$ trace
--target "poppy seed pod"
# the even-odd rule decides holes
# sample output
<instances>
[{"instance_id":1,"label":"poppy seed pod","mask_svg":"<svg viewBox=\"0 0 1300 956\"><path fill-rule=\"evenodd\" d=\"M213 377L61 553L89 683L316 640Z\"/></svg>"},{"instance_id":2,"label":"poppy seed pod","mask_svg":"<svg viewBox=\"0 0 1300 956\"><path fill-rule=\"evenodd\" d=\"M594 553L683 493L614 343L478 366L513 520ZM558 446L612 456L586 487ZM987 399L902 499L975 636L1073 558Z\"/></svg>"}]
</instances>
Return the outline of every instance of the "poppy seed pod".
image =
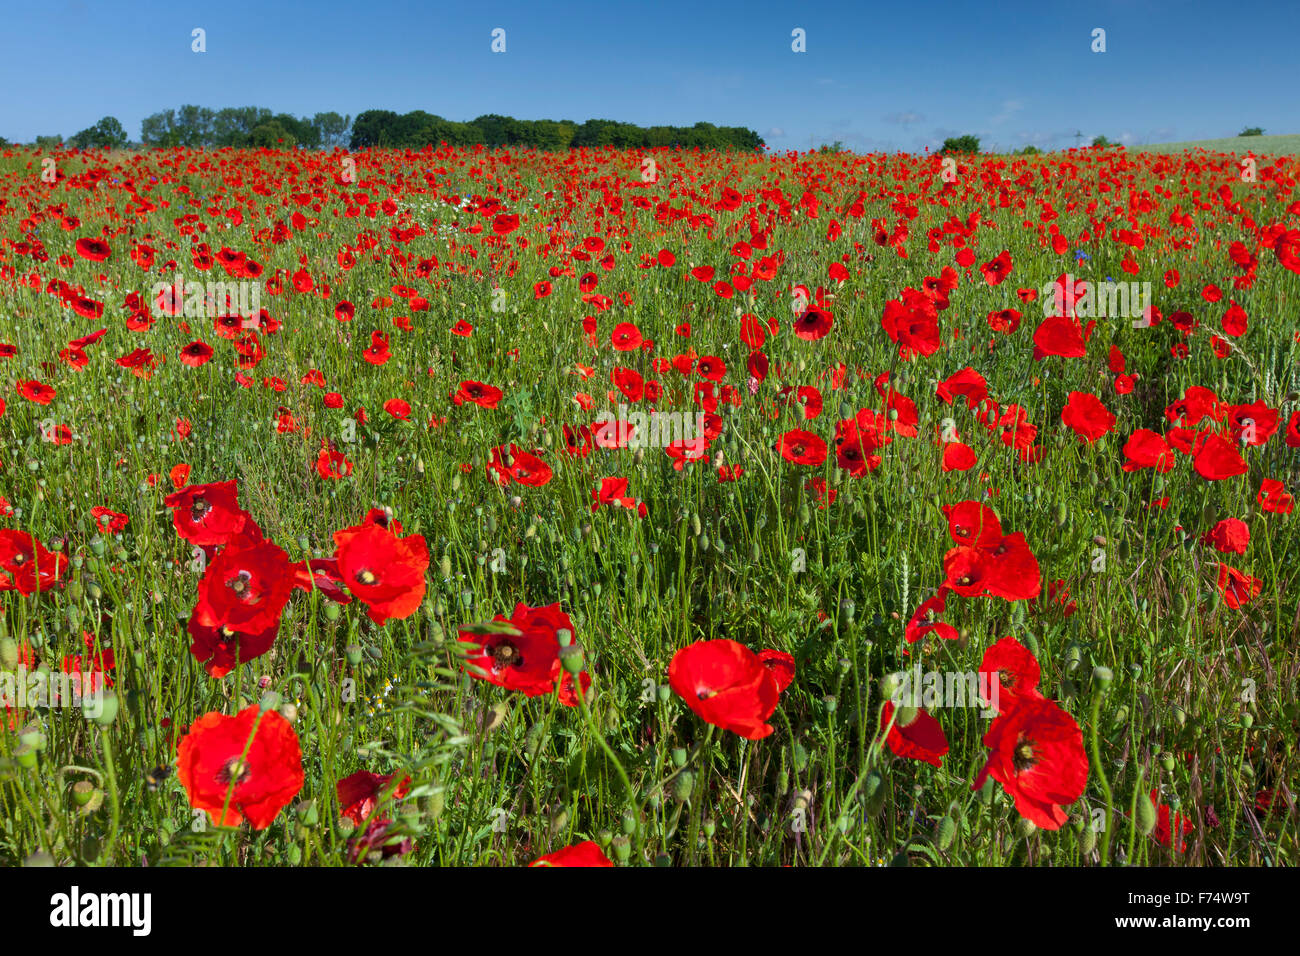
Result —
<instances>
[{"instance_id":1,"label":"poppy seed pod","mask_svg":"<svg viewBox=\"0 0 1300 956\"><path fill-rule=\"evenodd\" d=\"M350 644L345 647L345 656L348 663L354 667L360 665L362 658L362 649L360 645L354 644Z\"/></svg>"},{"instance_id":2,"label":"poppy seed pod","mask_svg":"<svg viewBox=\"0 0 1300 956\"><path fill-rule=\"evenodd\" d=\"M620 863L627 863L630 858L631 848L631 843L627 836L616 836L612 841L612 846L615 858Z\"/></svg>"},{"instance_id":3,"label":"poppy seed pod","mask_svg":"<svg viewBox=\"0 0 1300 956\"><path fill-rule=\"evenodd\" d=\"M575 645L560 647L558 656L564 670L573 675L578 675L583 670L584 656L581 647Z\"/></svg>"},{"instance_id":4,"label":"poppy seed pod","mask_svg":"<svg viewBox=\"0 0 1300 956\"><path fill-rule=\"evenodd\" d=\"M691 795L694 783L694 775L688 770L683 770L675 779L673 787L673 798L679 802L685 802L689 800Z\"/></svg>"}]
</instances>

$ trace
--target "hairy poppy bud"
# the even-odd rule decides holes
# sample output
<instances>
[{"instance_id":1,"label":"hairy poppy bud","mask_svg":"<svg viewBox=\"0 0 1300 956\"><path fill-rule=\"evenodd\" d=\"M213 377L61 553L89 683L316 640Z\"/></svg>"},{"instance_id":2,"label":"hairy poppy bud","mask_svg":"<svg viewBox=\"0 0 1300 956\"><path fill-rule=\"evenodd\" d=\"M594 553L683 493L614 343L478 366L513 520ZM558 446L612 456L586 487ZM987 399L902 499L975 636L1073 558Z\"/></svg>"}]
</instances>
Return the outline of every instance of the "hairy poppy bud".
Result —
<instances>
[{"instance_id":1,"label":"hairy poppy bud","mask_svg":"<svg viewBox=\"0 0 1300 956\"><path fill-rule=\"evenodd\" d=\"M6 637L0 640L0 668L7 670L12 670L17 667L18 657L18 647L16 642L11 638Z\"/></svg>"},{"instance_id":2,"label":"hairy poppy bud","mask_svg":"<svg viewBox=\"0 0 1300 956\"><path fill-rule=\"evenodd\" d=\"M1157 821L1157 811L1148 794L1144 792L1139 794L1137 799L1136 818L1138 829L1144 835L1149 835L1155 828Z\"/></svg>"}]
</instances>

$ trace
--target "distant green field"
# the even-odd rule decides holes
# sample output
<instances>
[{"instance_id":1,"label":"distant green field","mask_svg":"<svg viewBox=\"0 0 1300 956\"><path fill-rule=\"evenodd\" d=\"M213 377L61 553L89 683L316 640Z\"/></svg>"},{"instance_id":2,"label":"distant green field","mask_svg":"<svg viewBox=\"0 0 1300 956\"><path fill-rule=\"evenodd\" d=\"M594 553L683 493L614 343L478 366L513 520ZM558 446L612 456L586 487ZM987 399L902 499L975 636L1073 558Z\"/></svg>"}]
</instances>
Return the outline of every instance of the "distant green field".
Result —
<instances>
[{"instance_id":1,"label":"distant green field","mask_svg":"<svg viewBox=\"0 0 1300 956\"><path fill-rule=\"evenodd\" d=\"M1300 154L1300 134L1289 134L1213 139L1134 146L1129 148L1135 151L1144 151L1158 153L1173 153L1199 149L1204 149L1211 152L1223 152L1240 153L1253 152L1257 154L1286 155Z\"/></svg>"}]
</instances>

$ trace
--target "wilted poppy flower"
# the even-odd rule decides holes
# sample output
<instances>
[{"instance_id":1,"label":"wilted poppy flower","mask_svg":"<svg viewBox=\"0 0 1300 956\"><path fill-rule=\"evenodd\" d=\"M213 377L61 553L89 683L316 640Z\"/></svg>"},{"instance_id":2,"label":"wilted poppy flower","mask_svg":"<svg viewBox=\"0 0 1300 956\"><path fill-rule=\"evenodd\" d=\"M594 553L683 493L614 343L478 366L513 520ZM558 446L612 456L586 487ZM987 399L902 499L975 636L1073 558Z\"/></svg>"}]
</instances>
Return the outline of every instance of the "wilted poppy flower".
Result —
<instances>
[{"instance_id":1,"label":"wilted poppy flower","mask_svg":"<svg viewBox=\"0 0 1300 956\"><path fill-rule=\"evenodd\" d=\"M365 771L358 771L336 782L336 792L341 815L360 826L369 818L376 808L380 797L387 792L389 799L399 800L405 797L410 788L410 777L405 777L395 786L390 786L397 774L383 776Z\"/></svg>"},{"instance_id":2,"label":"wilted poppy flower","mask_svg":"<svg viewBox=\"0 0 1300 956\"><path fill-rule=\"evenodd\" d=\"M339 575L351 593L367 606L367 613L376 624L382 625L390 618L404 620L416 611L424 597L429 556L425 539L418 534L400 538L387 528L375 523L367 522L359 526L340 530L334 536Z\"/></svg>"},{"instance_id":3,"label":"wilted poppy flower","mask_svg":"<svg viewBox=\"0 0 1300 956\"><path fill-rule=\"evenodd\" d=\"M213 711L197 719L180 743L177 757L178 777L193 808L207 811L215 826L234 827L247 819L255 831L267 829L281 810L301 791L304 780L299 742L291 724L275 710L262 711L255 704L230 717Z\"/></svg>"},{"instance_id":4,"label":"wilted poppy flower","mask_svg":"<svg viewBox=\"0 0 1300 956\"><path fill-rule=\"evenodd\" d=\"M1218 563L1217 585L1223 597L1224 602L1228 607L1236 609L1252 600L1261 593L1263 582L1259 579L1244 573L1223 563Z\"/></svg>"},{"instance_id":5,"label":"wilted poppy flower","mask_svg":"<svg viewBox=\"0 0 1300 956\"><path fill-rule=\"evenodd\" d=\"M670 662L668 673L670 686L702 720L726 730L730 730L747 739L762 739L774 731L766 721L775 710L779 699L777 683L771 671L756 654L737 642L725 639L698 642L678 651Z\"/></svg>"}]
</instances>

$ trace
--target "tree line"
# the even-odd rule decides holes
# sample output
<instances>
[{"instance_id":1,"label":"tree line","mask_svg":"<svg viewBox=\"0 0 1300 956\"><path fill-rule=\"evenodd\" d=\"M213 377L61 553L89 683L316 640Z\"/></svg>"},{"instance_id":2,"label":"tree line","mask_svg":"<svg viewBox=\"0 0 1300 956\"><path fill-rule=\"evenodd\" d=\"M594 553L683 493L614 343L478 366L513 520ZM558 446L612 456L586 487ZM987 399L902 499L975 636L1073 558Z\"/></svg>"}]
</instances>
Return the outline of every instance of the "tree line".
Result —
<instances>
[{"instance_id":1,"label":"tree line","mask_svg":"<svg viewBox=\"0 0 1300 956\"><path fill-rule=\"evenodd\" d=\"M214 109L189 104L145 116L141 126L140 142L147 147L323 148L344 147L355 149L370 147L415 148L432 145L504 147L519 146L557 152L573 148L612 146L625 149L664 147L755 150L764 144L755 131L740 127L721 127L701 121L689 127L639 125L598 118L581 123L571 120L522 120L492 113L464 123L419 110L401 114L387 110L368 110L353 118L330 111L302 118L256 106ZM74 134L66 143L75 148L119 148L131 145L124 128L118 119L108 115L93 126ZM61 136L39 136L35 145L49 147L63 142Z\"/></svg>"}]
</instances>

